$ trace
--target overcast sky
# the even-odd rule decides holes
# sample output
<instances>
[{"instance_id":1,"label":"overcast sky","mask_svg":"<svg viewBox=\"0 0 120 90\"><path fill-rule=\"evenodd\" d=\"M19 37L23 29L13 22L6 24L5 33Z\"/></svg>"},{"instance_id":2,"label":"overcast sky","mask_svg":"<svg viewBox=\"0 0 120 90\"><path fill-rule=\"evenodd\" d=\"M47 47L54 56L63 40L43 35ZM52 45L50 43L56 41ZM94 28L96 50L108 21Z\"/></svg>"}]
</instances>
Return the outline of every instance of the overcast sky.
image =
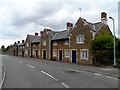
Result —
<instances>
[{"instance_id":1,"label":"overcast sky","mask_svg":"<svg viewBox=\"0 0 120 90\"><path fill-rule=\"evenodd\" d=\"M56 31L66 29L66 22L72 22L74 25L80 16L90 22L100 22L101 12L105 12L107 13L108 25L110 26L112 33L112 19L111 21L108 17L111 16L115 19L115 22L116 36L118 36L118 4L119 0L0 0L0 46L3 45L7 46L11 44L14 44L15 41L22 41L22 39L26 39L27 34L33 34L36 32L40 33L44 28L49 28ZM81 8L81 11L77 8Z\"/></svg>"}]
</instances>

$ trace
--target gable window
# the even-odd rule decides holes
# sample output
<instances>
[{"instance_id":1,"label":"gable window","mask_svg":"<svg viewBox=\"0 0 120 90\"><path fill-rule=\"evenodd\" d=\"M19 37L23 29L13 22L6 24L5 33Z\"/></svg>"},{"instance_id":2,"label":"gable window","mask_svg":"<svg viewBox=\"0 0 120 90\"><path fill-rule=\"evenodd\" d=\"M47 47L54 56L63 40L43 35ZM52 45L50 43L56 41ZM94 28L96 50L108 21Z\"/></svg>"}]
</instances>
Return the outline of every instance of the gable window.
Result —
<instances>
[{"instance_id":1,"label":"gable window","mask_svg":"<svg viewBox=\"0 0 120 90\"><path fill-rule=\"evenodd\" d=\"M88 49L83 49L79 50L81 51L81 59L84 60L88 60Z\"/></svg>"},{"instance_id":2,"label":"gable window","mask_svg":"<svg viewBox=\"0 0 120 90\"><path fill-rule=\"evenodd\" d=\"M75 38L77 39L77 43L80 44L84 43L84 35L79 35Z\"/></svg>"},{"instance_id":3,"label":"gable window","mask_svg":"<svg viewBox=\"0 0 120 90\"><path fill-rule=\"evenodd\" d=\"M43 40L43 46L46 46L46 40Z\"/></svg>"},{"instance_id":4,"label":"gable window","mask_svg":"<svg viewBox=\"0 0 120 90\"><path fill-rule=\"evenodd\" d=\"M65 50L65 57L69 57L70 55L70 51L69 50Z\"/></svg>"},{"instance_id":5,"label":"gable window","mask_svg":"<svg viewBox=\"0 0 120 90\"><path fill-rule=\"evenodd\" d=\"M27 48L29 46L28 42L27 44Z\"/></svg>"},{"instance_id":6,"label":"gable window","mask_svg":"<svg viewBox=\"0 0 120 90\"><path fill-rule=\"evenodd\" d=\"M55 49L53 49L53 56L56 57L57 57L57 50Z\"/></svg>"},{"instance_id":7,"label":"gable window","mask_svg":"<svg viewBox=\"0 0 120 90\"><path fill-rule=\"evenodd\" d=\"M54 41L53 44L54 46L57 45L57 41Z\"/></svg>"},{"instance_id":8,"label":"gable window","mask_svg":"<svg viewBox=\"0 0 120 90\"><path fill-rule=\"evenodd\" d=\"M65 40L64 43L66 45L70 44L69 43L69 40Z\"/></svg>"}]
</instances>

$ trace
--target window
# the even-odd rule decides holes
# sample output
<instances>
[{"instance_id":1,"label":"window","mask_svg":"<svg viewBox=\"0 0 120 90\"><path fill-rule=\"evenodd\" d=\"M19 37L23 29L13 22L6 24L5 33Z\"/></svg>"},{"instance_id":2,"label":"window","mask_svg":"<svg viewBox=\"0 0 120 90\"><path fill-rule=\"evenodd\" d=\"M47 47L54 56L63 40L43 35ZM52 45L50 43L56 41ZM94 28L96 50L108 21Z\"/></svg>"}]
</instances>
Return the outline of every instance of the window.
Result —
<instances>
[{"instance_id":1,"label":"window","mask_svg":"<svg viewBox=\"0 0 120 90\"><path fill-rule=\"evenodd\" d=\"M65 40L64 44L67 45L69 44L69 40Z\"/></svg>"},{"instance_id":2,"label":"window","mask_svg":"<svg viewBox=\"0 0 120 90\"><path fill-rule=\"evenodd\" d=\"M38 51L38 55L40 55L40 48Z\"/></svg>"},{"instance_id":3,"label":"window","mask_svg":"<svg viewBox=\"0 0 120 90\"><path fill-rule=\"evenodd\" d=\"M57 45L57 41L54 41L53 44L54 46Z\"/></svg>"},{"instance_id":4,"label":"window","mask_svg":"<svg viewBox=\"0 0 120 90\"><path fill-rule=\"evenodd\" d=\"M35 55L35 50L33 48L33 55Z\"/></svg>"},{"instance_id":5,"label":"window","mask_svg":"<svg viewBox=\"0 0 120 90\"><path fill-rule=\"evenodd\" d=\"M28 54L27 50L27 48L25 53Z\"/></svg>"},{"instance_id":6,"label":"window","mask_svg":"<svg viewBox=\"0 0 120 90\"><path fill-rule=\"evenodd\" d=\"M27 44L27 48L29 46L28 42Z\"/></svg>"},{"instance_id":7,"label":"window","mask_svg":"<svg viewBox=\"0 0 120 90\"><path fill-rule=\"evenodd\" d=\"M70 51L69 50L65 50L65 57L69 57L70 55Z\"/></svg>"},{"instance_id":8,"label":"window","mask_svg":"<svg viewBox=\"0 0 120 90\"><path fill-rule=\"evenodd\" d=\"M46 40L43 40L43 46L46 46Z\"/></svg>"},{"instance_id":9,"label":"window","mask_svg":"<svg viewBox=\"0 0 120 90\"><path fill-rule=\"evenodd\" d=\"M84 60L88 60L88 49L81 49L81 59Z\"/></svg>"},{"instance_id":10,"label":"window","mask_svg":"<svg viewBox=\"0 0 120 90\"><path fill-rule=\"evenodd\" d=\"M84 35L79 35L75 38L77 38L77 43L84 43Z\"/></svg>"},{"instance_id":11,"label":"window","mask_svg":"<svg viewBox=\"0 0 120 90\"><path fill-rule=\"evenodd\" d=\"M35 47L35 44L33 44L33 47Z\"/></svg>"},{"instance_id":12,"label":"window","mask_svg":"<svg viewBox=\"0 0 120 90\"><path fill-rule=\"evenodd\" d=\"M53 49L53 56L56 57L57 55L57 50L55 49Z\"/></svg>"}]
</instances>

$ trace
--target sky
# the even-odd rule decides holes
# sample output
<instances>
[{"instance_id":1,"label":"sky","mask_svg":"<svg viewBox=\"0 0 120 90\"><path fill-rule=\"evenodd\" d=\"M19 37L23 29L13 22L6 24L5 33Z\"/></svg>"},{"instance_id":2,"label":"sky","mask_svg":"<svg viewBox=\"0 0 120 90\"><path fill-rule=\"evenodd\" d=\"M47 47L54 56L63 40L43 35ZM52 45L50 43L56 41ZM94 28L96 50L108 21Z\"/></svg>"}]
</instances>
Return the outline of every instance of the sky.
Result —
<instances>
[{"instance_id":1,"label":"sky","mask_svg":"<svg viewBox=\"0 0 120 90\"><path fill-rule=\"evenodd\" d=\"M34 35L35 32L39 33L40 36L40 30L41 32L44 28L48 28L53 30L54 31L58 31L65 30L66 28L66 23L69 22L75 24L79 17L81 17L92 23L99 22L101 21L101 12L106 12L107 14L107 21L109 26L111 30L112 33L113 31L113 22L110 18L109 20L109 16L112 16L115 20L115 34L118 38L118 4L119 0L76 0L0 0L0 48L2 44L3 45L6 47L9 45L14 44L14 42L25 40L28 33L29 34ZM81 10L79 9L80 7L81 9Z\"/></svg>"}]
</instances>

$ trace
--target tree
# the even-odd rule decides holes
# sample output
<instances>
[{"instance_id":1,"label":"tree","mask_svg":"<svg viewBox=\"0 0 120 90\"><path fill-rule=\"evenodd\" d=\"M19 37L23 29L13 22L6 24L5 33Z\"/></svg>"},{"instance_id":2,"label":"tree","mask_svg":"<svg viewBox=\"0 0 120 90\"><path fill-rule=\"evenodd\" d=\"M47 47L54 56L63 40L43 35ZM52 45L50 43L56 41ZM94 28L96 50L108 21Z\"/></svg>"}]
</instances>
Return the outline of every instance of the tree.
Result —
<instances>
[{"instance_id":1,"label":"tree","mask_svg":"<svg viewBox=\"0 0 120 90\"><path fill-rule=\"evenodd\" d=\"M94 57L94 64L97 64L108 65L113 63L113 59L114 58L113 54L114 56L113 51L113 46L114 42L113 41L113 37L111 33L109 33L105 30L103 30L101 34L97 35L93 41L92 42L92 46Z\"/></svg>"},{"instance_id":2,"label":"tree","mask_svg":"<svg viewBox=\"0 0 120 90\"><path fill-rule=\"evenodd\" d=\"M6 52L4 51L6 50L4 45L2 45L1 48L2 53Z\"/></svg>"},{"instance_id":3,"label":"tree","mask_svg":"<svg viewBox=\"0 0 120 90\"><path fill-rule=\"evenodd\" d=\"M7 51L10 49L10 46L6 46L8 47L4 50Z\"/></svg>"}]
</instances>

